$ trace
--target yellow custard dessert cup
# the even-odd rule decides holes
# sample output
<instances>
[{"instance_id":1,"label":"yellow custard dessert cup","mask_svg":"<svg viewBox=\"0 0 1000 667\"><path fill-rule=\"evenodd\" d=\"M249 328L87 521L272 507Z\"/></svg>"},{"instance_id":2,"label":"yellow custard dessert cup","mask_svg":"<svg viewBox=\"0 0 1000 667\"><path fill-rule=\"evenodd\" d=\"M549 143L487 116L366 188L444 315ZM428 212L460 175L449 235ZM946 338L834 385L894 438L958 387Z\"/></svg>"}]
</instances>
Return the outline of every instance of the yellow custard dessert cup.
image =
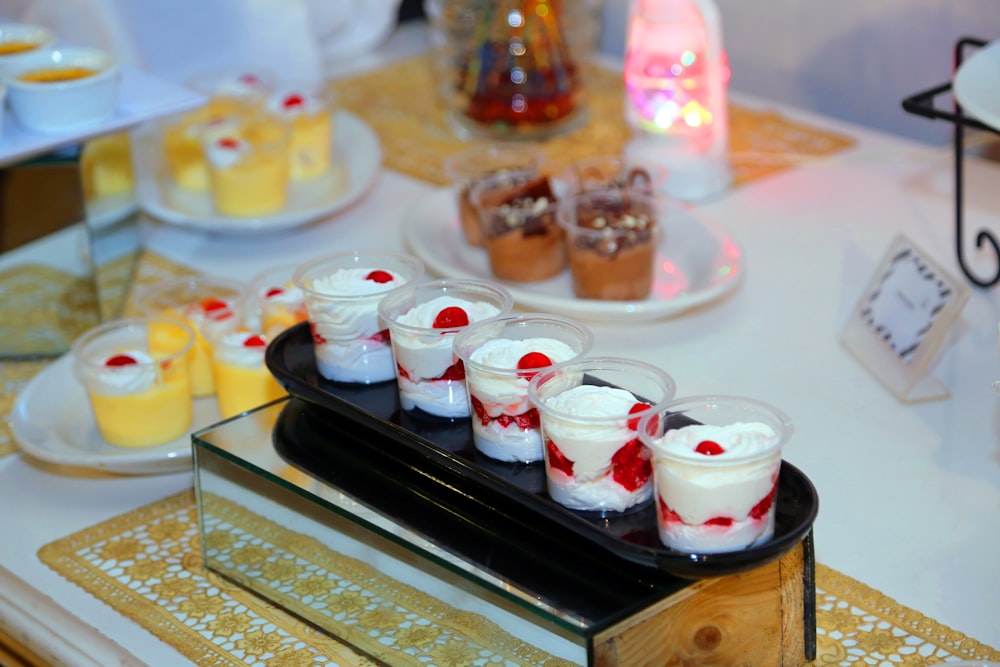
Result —
<instances>
[{"instance_id":1,"label":"yellow custard dessert cup","mask_svg":"<svg viewBox=\"0 0 1000 667\"><path fill-rule=\"evenodd\" d=\"M256 327L271 340L285 330L308 319L303 292L294 282L293 278L298 262L276 266L263 270L250 280L246 303L247 309L244 323Z\"/></svg>"},{"instance_id":2,"label":"yellow custard dessert cup","mask_svg":"<svg viewBox=\"0 0 1000 667\"><path fill-rule=\"evenodd\" d=\"M213 201L216 211L222 215L234 217L253 217L273 214L281 210L286 203L290 171L288 152L289 128L281 119L265 114L243 119L236 131L208 138L205 144L205 151L208 161Z\"/></svg>"},{"instance_id":3,"label":"yellow custard dessert cup","mask_svg":"<svg viewBox=\"0 0 1000 667\"><path fill-rule=\"evenodd\" d=\"M290 132L288 147L291 180L300 181L312 179L328 172L331 166L333 131L333 122L331 114L332 98L330 91L312 86L287 86L274 93L268 98L267 111L282 119L289 125Z\"/></svg>"},{"instance_id":4,"label":"yellow custard dessert cup","mask_svg":"<svg viewBox=\"0 0 1000 667\"><path fill-rule=\"evenodd\" d=\"M99 432L105 441L116 446L134 448L158 446L172 441L186 434L191 428L193 409L188 358L194 339L194 331L181 321L163 318L133 318L109 322L90 330L79 337L72 346L75 374L85 387Z\"/></svg>"},{"instance_id":5,"label":"yellow custard dessert cup","mask_svg":"<svg viewBox=\"0 0 1000 667\"><path fill-rule=\"evenodd\" d=\"M165 121L163 128L162 146L165 164L171 179L177 187L193 192L206 193L210 190L209 166L205 155L204 144L207 139L221 132L229 131L239 124L239 116L250 110L245 101L228 97L213 98L205 105L193 111L174 116Z\"/></svg>"},{"instance_id":6,"label":"yellow custard dessert cup","mask_svg":"<svg viewBox=\"0 0 1000 667\"><path fill-rule=\"evenodd\" d=\"M286 392L276 380L265 364L265 356L268 338L257 332L239 325L226 332L218 331L214 333L212 367L220 415L224 420L286 396Z\"/></svg>"},{"instance_id":7,"label":"yellow custard dessert cup","mask_svg":"<svg viewBox=\"0 0 1000 667\"><path fill-rule=\"evenodd\" d=\"M164 280L147 287L140 297L139 305L146 316L166 316L180 319L195 332L195 338L188 354L193 397L203 397L215 395L215 389L211 366L212 352L210 343L214 329L228 329L238 316L237 309L244 295L245 285L239 282L222 278L203 276L193 276Z\"/></svg>"}]
</instances>

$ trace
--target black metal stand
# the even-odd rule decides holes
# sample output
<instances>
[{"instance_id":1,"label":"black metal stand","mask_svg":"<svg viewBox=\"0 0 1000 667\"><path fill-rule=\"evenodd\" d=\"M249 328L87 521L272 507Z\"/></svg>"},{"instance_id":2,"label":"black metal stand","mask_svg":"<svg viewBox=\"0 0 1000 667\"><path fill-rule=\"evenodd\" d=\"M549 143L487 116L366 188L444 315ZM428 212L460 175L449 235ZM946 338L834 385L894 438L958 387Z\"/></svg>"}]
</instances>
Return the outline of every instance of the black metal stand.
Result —
<instances>
[{"instance_id":1,"label":"black metal stand","mask_svg":"<svg viewBox=\"0 0 1000 667\"><path fill-rule=\"evenodd\" d=\"M1000 134L1000 128L994 128L970 116L964 114L960 104L955 100L953 112L941 110L935 107L935 98L951 90L953 84L949 82L911 96L903 100L902 105L907 112L933 119L943 119L954 123L955 193L955 237L957 257L961 270L972 283L980 287L991 287L1000 282L1000 245L994 236L987 229L980 230L976 236L976 247L980 248L985 244L990 244L997 260L997 266L993 276L988 279L982 279L972 274L966 265L963 242L963 218L964 190L963 186L964 132L966 127ZM954 71L960 66L969 47L979 48L986 45L987 41L966 36L956 43L954 51Z\"/></svg>"}]
</instances>

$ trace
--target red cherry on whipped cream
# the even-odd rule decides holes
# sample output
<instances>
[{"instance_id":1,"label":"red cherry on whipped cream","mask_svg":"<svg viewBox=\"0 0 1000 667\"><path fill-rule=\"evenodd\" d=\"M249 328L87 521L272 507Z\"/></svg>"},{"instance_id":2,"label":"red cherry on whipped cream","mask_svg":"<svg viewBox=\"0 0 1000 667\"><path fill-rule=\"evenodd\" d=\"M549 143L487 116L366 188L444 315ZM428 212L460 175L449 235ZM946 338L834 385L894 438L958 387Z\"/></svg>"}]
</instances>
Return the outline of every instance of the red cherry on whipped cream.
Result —
<instances>
[{"instance_id":1,"label":"red cherry on whipped cream","mask_svg":"<svg viewBox=\"0 0 1000 667\"><path fill-rule=\"evenodd\" d=\"M268 289L265 293L265 298L272 298L279 295L283 294L285 290L280 287L273 287Z\"/></svg>"},{"instance_id":2,"label":"red cherry on whipped cream","mask_svg":"<svg viewBox=\"0 0 1000 667\"><path fill-rule=\"evenodd\" d=\"M267 342L262 336L258 335L253 335L246 338L243 342L243 347L266 347Z\"/></svg>"},{"instance_id":3,"label":"red cherry on whipped cream","mask_svg":"<svg viewBox=\"0 0 1000 667\"><path fill-rule=\"evenodd\" d=\"M698 444L695 449L696 452L707 456L713 456L721 454L725 452L724 448L716 442L709 440L705 440Z\"/></svg>"},{"instance_id":4,"label":"red cherry on whipped cream","mask_svg":"<svg viewBox=\"0 0 1000 667\"><path fill-rule=\"evenodd\" d=\"M468 315L463 309L457 306L450 306L441 310L437 315L433 323L433 328L453 328L466 326L470 323Z\"/></svg>"},{"instance_id":5,"label":"red cherry on whipped cream","mask_svg":"<svg viewBox=\"0 0 1000 667\"><path fill-rule=\"evenodd\" d=\"M282 107L286 109L295 109L301 107L305 104L305 99L302 95L295 93L286 96L282 101Z\"/></svg>"},{"instance_id":6,"label":"red cherry on whipped cream","mask_svg":"<svg viewBox=\"0 0 1000 667\"><path fill-rule=\"evenodd\" d=\"M365 279L381 284L391 282L393 279L392 275L386 271L382 270L374 270L365 276Z\"/></svg>"},{"instance_id":7,"label":"red cherry on whipped cream","mask_svg":"<svg viewBox=\"0 0 1000 667\"><path fill-rule=\"evenodd\" d=\"M112 356L106 360L104 365L108 367L119 367L131 365L137 365L138 361L132 356L124 354L120 354Z\"/></svg>"},{"instance_id":8,"label":"red cherry on whipped cream","mask_svg":"<svg viewBox=\"0 0 1000 667\"><path fill-rule=\"evenodd\" d=\"M529 352L521 357L518 361L517 365L517 369L522 370L526 370L540 368L544 368L552 365L552 361L546 354L539 352ZM536 373L527 372L518 374L522 377L529 378L533 377Z\"/></svg>"},{"instance_id":9,"label":"red cherry on whipped cream","mask_svg":"<svg viewBox=\"0 0 1000 667\"><path fill-rule=\"evenodd\" d=\"M202 310L206 312L210 312L227 309L229 306L225 301L212 297L204 299L199 304Z\"/></svg>"},{"instance_id":10,"label":"red cherry on whipped cream","mask_svg":"<svg viewBox=\"0 0 1000 667\"><path fill-rule=\"evenodd\" d=\"M219 148L229 150L235 150L239 149L240 145L240 141L238 139L231 137L221 137L216 142L216 146Z\"/></svg>"}]
</instances>

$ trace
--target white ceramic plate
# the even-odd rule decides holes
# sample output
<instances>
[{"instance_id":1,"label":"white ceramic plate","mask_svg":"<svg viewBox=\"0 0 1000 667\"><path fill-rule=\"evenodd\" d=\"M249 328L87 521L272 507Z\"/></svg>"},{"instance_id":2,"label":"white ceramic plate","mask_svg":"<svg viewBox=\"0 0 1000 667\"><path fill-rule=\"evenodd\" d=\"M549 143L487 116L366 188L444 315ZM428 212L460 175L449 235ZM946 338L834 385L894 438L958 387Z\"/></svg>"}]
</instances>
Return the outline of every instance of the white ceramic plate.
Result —
<instances>
[{"instance_id":1,"label":"white ceramic plate","mask_svg":"<svg viewBox=\"0 0 1000 667\"><path fill-rule=\"evenodd\" d=\"M247 218L235 218L216 214L208 195L185 192L174 186L166 173L156 132L146 131L138 135L135 142L135 158L137 177L137 195L141 206L149 215L168 223L217 233L234 234L258 234L300 226L331 215L349 206L364 194L377 176L382 156L378 137L368 125L351 113L340 111L334 113L333 159L334 167L330 173L313 180L292 185L285 209L273 215Z\"/></svg>"},{"instance_id":2,"label":"white ceramic plate","mask_svg":"<svg viewBox=\"0 0 1000 667\"><path fill-rule=\"evenodd\" d=\"M731 291L740 283L744 272L743 252L734 239L722 228L698 212L676 207L670 208L663 224L665 233L657 254L653 289L650 297L641 301L609 301L575 298L568 270L549 280L532 283L501 281L522 308L594 321L647 321L673 316L714 300ZM424 262L429 270L444 277L494 280L485 251L468 245L462 236L454 194L449 190L438 190L418 203L403 226L405 239L412 252Z\"/></svg>"},{"instance_id":3,"label":"white ceramic plate","mask_svg":"<svg viewBox=\"0 0 1000 667\"><path fill-rule=\"evenodd\" d=\"M1000 130L1000 39L989 43L976 51L964 61L956 73L953 82L953 93L966 112L970 113L995 129Z\"/></svg>"},{"instance_id":4,"label":"white ceramic plate","mask_svg":"<svg viewBox=\"0 0 1000 667\"><path fill-rule=\"evenodd\" d=\"M64 355L36 375L19 395L12 412L10 424L14 439L27 454L52 463L89 468L124 474L146 474L182 471L192 468L190 434L163 445L147 448L126 448L110 445L100 436L84 389L73 374L72 357ZM215 398L195 399L192 431L220 421Z\"/></svg>"}]
</instances>

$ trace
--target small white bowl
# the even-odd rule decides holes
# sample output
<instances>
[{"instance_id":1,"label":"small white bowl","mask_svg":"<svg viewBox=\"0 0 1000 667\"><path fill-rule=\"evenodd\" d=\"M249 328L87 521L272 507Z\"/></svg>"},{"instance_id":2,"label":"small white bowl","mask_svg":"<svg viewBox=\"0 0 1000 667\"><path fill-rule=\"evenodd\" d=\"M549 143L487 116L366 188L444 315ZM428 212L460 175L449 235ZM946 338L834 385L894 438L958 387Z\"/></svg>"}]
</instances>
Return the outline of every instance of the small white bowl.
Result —
<instances>
[{"instance_id":1,"label":"small white bowl","mask_svg":"<svg viewBox=\"0 0 1000 667\"><path fill-rule=\"evenodd\" d=\"M50 48L55 40L54 34L48 29L40 25L19 23L0 23L0 75L4 74L9 66L15 64L26 56ZM26 47L22 50L8 51L15 45ZM27 45L34 45L32 48Z\"/></svg>"},{"instance_id":2,"label":"small white bowl","mask_svg":"<svg viewBox=\"0 0 1000 667\"><path fill-rule=\"evenodd\" d=\"M5 75L8 103L15 117L23 126L39 132L56 133L71 131L104 121L114 114L119 75L117 63L109 53L98 49L70 47L28 53L9 67ZM79 67L95 72L82 77L56 81L27 81L22 77L41 71L65 70Z\"/></svg>"}]
</instances>

